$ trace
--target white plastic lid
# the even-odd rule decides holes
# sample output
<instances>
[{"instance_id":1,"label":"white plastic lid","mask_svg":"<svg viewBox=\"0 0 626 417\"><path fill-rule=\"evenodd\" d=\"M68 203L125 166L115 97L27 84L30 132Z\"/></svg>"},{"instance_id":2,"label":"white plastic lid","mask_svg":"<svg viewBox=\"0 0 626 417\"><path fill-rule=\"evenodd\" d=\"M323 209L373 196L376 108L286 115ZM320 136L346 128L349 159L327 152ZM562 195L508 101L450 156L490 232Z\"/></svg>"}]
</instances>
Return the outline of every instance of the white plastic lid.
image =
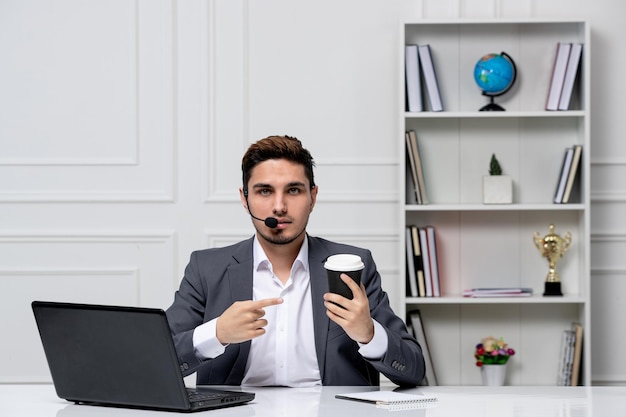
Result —
<instances>
[{"instance_id":1,"label":"white plastic lid","mask_svg":"<svg viewBox=\"0 0 626 417\"><path fill-rule=\"evenodd\" d=\"M324 265L325 268L330 270L337 271L355 271L364 269L364 264L361 259L360 256L351 254L339 254L328 257Z\"/></svg>"}]
</instances>

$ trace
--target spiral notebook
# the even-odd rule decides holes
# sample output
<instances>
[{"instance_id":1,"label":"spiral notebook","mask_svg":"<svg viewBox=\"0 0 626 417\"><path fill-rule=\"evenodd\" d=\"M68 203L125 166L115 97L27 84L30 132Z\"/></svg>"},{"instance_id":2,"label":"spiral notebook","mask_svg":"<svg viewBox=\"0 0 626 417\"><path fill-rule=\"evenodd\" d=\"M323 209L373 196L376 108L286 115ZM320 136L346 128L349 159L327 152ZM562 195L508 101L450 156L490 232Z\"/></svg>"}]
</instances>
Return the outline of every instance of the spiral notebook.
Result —
<instances>
[{"instance_id":1,"label":"spiral notebook","mask_svg":"<svg viewBox=\"0 0 626 417\"><path fill-rule=\"evenodd\" d=\"M424 408L431 407L437 404L437 398L429 395L403 393L401 392L379 390L381 391L369 391L352 393L336 394L335 398L364 402L374 404L378 407L393 409L403 409Z\"/></svg>"}]
</instances>

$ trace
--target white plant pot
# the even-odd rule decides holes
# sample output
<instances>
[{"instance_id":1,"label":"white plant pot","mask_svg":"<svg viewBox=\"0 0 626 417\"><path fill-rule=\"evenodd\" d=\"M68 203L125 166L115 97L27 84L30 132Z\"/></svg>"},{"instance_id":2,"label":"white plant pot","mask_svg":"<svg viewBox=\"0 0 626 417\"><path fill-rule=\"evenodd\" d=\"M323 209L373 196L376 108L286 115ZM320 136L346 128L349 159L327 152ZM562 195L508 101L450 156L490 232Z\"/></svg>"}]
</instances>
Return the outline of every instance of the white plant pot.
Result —
<instances>
[{"instance_id":1,"label":"white plant pot","mask_svg":"<svg viewBox=\"0 0 626 417\"><path fill-rule=\"evenodd\" d=\"M503 386L505 382L506 374L506 364L493 364L489 365L483 364L481 368L481 373L483 385L488 386Z\"/></svg>"},{"instance_id":2,"label":"white plant pot","mask_svg":"<svg viewBox=\"0 0 626 417\"><path fill-rule=\"evenodd\" d=\"M493 176L489 175L487 176L483 176L483 204L511 204L513 194L512 177L505 175L497 175Z\"/></svg>"}]
</instances>

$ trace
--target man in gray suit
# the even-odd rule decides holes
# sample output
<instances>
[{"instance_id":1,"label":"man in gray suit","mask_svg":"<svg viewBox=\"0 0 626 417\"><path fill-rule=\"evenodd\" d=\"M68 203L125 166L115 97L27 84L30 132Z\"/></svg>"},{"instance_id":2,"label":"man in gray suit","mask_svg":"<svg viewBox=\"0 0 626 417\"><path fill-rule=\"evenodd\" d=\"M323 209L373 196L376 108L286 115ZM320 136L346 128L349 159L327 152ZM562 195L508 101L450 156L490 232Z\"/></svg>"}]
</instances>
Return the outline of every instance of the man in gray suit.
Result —
<instances>
[{"instance_id":1,"label":"man in gray suit","mask_svg":"<svg viewBox=\"0 0 626 417\"><path fill-rule=\"evenodd\" d=\"M215 385L311 386L320 385L379 385L379 372L400 386L415 386L421 382L425 373L425 365L420 346L408 332L404 323L391 309L370 251L310 236L305 232L309 216L315 205L318 189L314 182L313 159L298 139L286 136L270 136L251 145L242 159L243 183L240 193L241 203L251 216L256 232L252 238L227 247L193 252L179 289L167 314L183 374L188 375L197 371L197 383ZM365 265L360 286L343 273L341 278L353 292L352 300L330 292L323 263L329 256L341 253L359 254Z\"/></svg>"}]
</instances>

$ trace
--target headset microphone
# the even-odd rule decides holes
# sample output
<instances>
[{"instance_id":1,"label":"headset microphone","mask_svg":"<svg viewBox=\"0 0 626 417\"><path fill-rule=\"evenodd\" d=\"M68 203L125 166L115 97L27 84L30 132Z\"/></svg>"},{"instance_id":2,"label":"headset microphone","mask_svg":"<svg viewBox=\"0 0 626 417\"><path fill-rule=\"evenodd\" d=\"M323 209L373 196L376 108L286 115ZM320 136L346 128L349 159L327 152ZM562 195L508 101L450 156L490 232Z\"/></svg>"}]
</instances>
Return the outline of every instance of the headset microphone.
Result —
<instances>
[{"instance_id":1,"label":"headset microphone","mask_svg":"<svg viewBox=\"0 0 626 417\"><path fill-rule=\"evenodd\" d=\"M244 196L246 200L247 209L249 213L252 218L261 221L263 221L266 226L270 228L276 228L278 225L278 219L277 219L273 217L269 217L265 219L262 219L257 217L252 214L249 207L248 196L248 190L244 188Z\"/></svg>"},{"instance_id":2,"label":"headset microphone","mask_svg":"<svg viewBox=\"0 0 626 417\"><path fill-rule=\"evenodd\" d=\"M277 219L273 217L269 217L265 219L262 219L255 216L251 213L249 207L248 208L248 209L250 216L254 219L261 221L263 221L266 226L270 228L276 228L278 225L278 221Z\"/></svg>"}]
</instances>

